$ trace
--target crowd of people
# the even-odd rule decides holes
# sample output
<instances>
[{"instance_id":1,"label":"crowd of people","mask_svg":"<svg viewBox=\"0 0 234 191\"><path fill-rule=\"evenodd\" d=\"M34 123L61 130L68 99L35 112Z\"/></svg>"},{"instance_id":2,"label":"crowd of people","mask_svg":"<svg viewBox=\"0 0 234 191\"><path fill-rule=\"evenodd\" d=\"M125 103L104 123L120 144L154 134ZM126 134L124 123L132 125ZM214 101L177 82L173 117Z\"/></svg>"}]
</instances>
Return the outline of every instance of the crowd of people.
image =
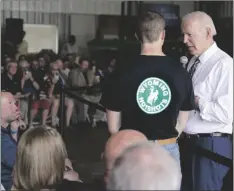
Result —
<instances>
[{"instance_id":1,"label":"crowd of people","mask_svg":"<svg viewBox=\"0 0 234 191\"><path fill-rule=\"evenodd\" d=\"M66 148L61 137L54 127L59 106L59 86L64 84L69 87L78 90L100 84L107 74L103 71L90 64L88 59L84 58L77 59L69 54L67 60L62 60L57 57L53 59L49 57L39 55L31 60L27 60L24 56L20 56L18 62L6 57L5 67L2 76L1 111L1 184L7 190L63 190L186 190L232 190L232 176L231 169L208 158L192 152L190 147L191 143L230 159L232 159L233 87L233 59L218 47L213 38L217 33L211 17L203 12L193 12L183 16L181 28L184 38L184 42L188 49L189 53L193 56L186 69L163 53L162 48L165 38L165 19L159 14L149 10L139 18L139 29L136 35L141 44L141 54L124 70L115 70L113 62L107 67L108 83L104 82L102 89L103 93L100 102L106 108L108 129L111 135L107 141L103 152L101 156L105 163L105 173L101 182L83 183L73 168L67 154ZM71 117L74 109L75 101L69 97L66 97L66 126L70 127ZM38 108L42 108L42 126L32 128L32 123L37 113ZM27 122L26 112L28 95L32 95L31 120ZM19 131L21 118L31 127L20 136ZM45 124L51 112L51 128ZM224 180L227 175L231 179ZM64 50L72 49L68 46Z\"/></svg>"},{"instance_id":2,"label":"crowd of people","mask_svg":"<svg viewBox=\"0 0 234 191\"><path fill-rule=\"evenodd\" d=\"M42 53L29 57L22 55L16 60L5 55L5 62L2 66L1 86L1 90L12 93L15 97L20 107L21 116L25 123L32 128L34 120L38 113L38 109L42 109L40 125L46 125L49 119L48 118L50 115L51 126L55 127L58 123L58 117L60 90L61 85L65 86L74 90L83 90L96 85L101 87L104 82L105 77L114 70L115 66L112 59L108 65L103 69L98 68L92 61L85 57L74 56L76 54L69 54L62 58L53 54ZM84 105L66 96L65 102L66 108L66 128L71 126L72 113L77 114L80 121L85 121L84 109ZM79 114L77 112L73 112L75 107Z\"/></svg>"}]
</instances>

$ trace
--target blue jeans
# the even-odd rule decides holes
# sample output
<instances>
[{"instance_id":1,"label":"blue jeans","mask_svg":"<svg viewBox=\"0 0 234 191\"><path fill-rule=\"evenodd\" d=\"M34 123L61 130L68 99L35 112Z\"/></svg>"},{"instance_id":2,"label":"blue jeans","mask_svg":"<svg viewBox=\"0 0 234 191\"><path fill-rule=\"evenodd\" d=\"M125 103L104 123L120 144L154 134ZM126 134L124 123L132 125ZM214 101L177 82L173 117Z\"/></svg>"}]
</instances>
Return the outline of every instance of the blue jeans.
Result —
<instances>
[{"instance_id":1,"label":"blue jeans","mask_svg":"<svg viewBox=\"0 0 234 191\"><path fill-rule=\"evenodd\" d=\"M178 163L180 167L180 156L179 147L178 143L171 143L173 144L168 144L162 145L163 148L169 152L174 159L178 162Z\"/></svg>"}]
</instances>

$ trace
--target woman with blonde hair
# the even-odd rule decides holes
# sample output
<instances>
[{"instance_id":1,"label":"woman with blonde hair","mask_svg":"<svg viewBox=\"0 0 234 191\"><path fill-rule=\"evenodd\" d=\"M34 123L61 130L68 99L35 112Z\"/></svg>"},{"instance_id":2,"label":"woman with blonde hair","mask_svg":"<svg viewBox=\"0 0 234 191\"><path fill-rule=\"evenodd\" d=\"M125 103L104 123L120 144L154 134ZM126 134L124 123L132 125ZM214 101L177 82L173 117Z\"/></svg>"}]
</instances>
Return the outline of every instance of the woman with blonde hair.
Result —
<instances>
[{"instance_id":1,"label":"woman with blonde hair","mask_svg":"<svg viewBox=\"0 0 234 191\"><path fill-rule=\"evenodd\" d=\"M63 182L63 179L66 178L66 174L70 169L72 176L68 176L68 179L74 181L78 181L78 174L71 170L72 167L67 170L65 164L66 159L67 161L67 152L65 146L61 137L59 133L55 129L48 127L39 127L30 129L23 134L19 142L17 152L17 156L13 176L13 181L14 189L38 191L44 189L58 189Z\"/></svg>"}]
</instances>

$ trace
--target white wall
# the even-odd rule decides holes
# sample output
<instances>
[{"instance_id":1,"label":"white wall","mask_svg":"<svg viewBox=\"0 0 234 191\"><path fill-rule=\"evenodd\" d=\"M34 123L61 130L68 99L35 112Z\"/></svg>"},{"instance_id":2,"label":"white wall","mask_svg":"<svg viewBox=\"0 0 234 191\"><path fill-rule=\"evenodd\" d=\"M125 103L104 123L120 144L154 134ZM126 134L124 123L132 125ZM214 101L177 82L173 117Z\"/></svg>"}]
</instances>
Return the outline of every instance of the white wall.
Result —
<instances>
[{"instance_id":1,"label":"white wall","mask_svg":"<svg viewBox=\"0 0 234 191\"><path fill-rule=\"evenodd\" d=\"M66 13L87 14L102 14L117 15L121 13L121 1L117 0L1 0L1 7L6 10L22 11L51 12L49 13L60 12Z\"/></svg>"},{"instance_id":2,"label":"white wall","mask_svg":"<svg viewBox=\"0 0 234 191\"><path fill-rule=\"evenodd\" d=\"M182 17L186 14L190 12L194 11L194 2L192 1L174 1L174 4L176 4L180 6L180 17Z\"/></svg>"},{"instance_id":3,"label":"white wall","mask_svg":"<svg viewBox=\"0 0 234 191\"><path fill-rule=\"evenodd\" d=\"M119 0L32 0L1 0L1 6L4 10L23 11L44 12L48 12L52 13L57 12L69 13L82 14L94 14L96 15L101 14L116 15L120 15L121 13L121 1ZM191 1L156 1L154 2L161 3L174 3L180 5L181 13L182 16L186 13L190 11L194 10L194 3ZM151 3L154 1L149 1L147 2Z\"/></svg>"},{"instance_id":4,"label":"white wall","mask_svg":"<svg viewBox=\"0 0 234 191\"><path fill-rule=\"evenodd\" d=\"M63 39L66 34L68 34L69 28L68 30L68 25L69 19L68 15L67 15L63 13L52 13L42 12L22 11L17 11L3 10L5 11L1 11L1 24L2 26L5 22L5 19L8 18L19 18L23 19L25 24L40 24L51 25L55 25L58 27L59 35L60 39Z\"/></svg>"},{"instance_id":5,"label":"white wall","mask_svg":"<svg viewBox=\"0 0 234 191\"><path fill-rule=\"evenodd\" d=\"M48 24L51 22L56 24L59 26L60 36L68 33L68 29L67 28L68 16L63 14L71 14L71 33L76 35L79 46L84 47L87 41L93 39L95 35L97 15L103 14L112 15L121 15L121 0L12 0L1 0L1 7L4 11L4 16L7 17L19 17L19 16L25 20L27 19L27 23L34 23L39 24L43 23ZM194 10L194 1L154 1L158 3L172 3L180 5L180 17ZM223 6L223 10L222 17L232 16L232 7L227 2L224 8ZM133 7L132 13L136 13ZM153 1L149 1L147 2L152 3ZM2 13L2 19L3 17L3 11Z\"/></svg>"},{"instance_id":6,"label":"white wall","mask_svg":"<svg viewBox=\"0 0 234 191\"><path fill-rule=\"evenodd\" d=\"M100 8L100 5L94 1L88 5L85 6L85 3L79 0L80 1L77 0L73 8L77 10L81 13L85 13L85 10L90 13L93 13L93 15L81 14L76 14L71 16L71 33L75 35L76 35L78 45L81 49L85 47L87 41L91 40L95 38L97 14L112 14L116 15L121 14L121 2L116 1L112 2L111 1L104 3L102 3ZM180 5L180 16L181 16L194 10L194 4L193 2L185 1L177 1L173 3ZM161 3L172 3L168 1L164 1L162 2L158 2ZM136 10L134 10L134 4L132 12L136 14ZM91 1L93 0L89 0L89 3Z\"/></svg>"},{"instance_id":7,"label":"white wall","mask_svg":"<svg viewBox=\"0 0 234 191\"><path fill-rule=\"evenodd\" d=\"M82 49L86 48L86 43L91 40L95 38L96 30L96 15L91 15L77 14L73 14L71 17L71 33L76 36L76 40L77 40L76 44L82 52Z\"/></svg>"},{"instance_id":8,"label":"white wall","mask_svg":"<svg viewBox=\"0 0 234 191\"><path fill-rule=\"evenodd\" d=\"M60 39L66 38L68 31L68 13L71 17L71 24L70 22L71 30L71 34L75 35L77 39L77 45L81 49L85 48L87 41L94 39L96 31L96 22L98 15L102 14L111 15L121 15L121 0L33 0L1 0L1 7L4 11L4 17L7 18L7 17L20 18L24 19L25 23L34 24L53 24L57 25L59 29ZM193 2L178 2L181 7L181 13L183 14L193 10ZM172 3L170 2L164 1L158 3ZM5 19L1 19L3 24L4 20ZM137 11L133 9L133 13ZM3 17L3 11L2 14Z\"/></svg>"}]
</instances>

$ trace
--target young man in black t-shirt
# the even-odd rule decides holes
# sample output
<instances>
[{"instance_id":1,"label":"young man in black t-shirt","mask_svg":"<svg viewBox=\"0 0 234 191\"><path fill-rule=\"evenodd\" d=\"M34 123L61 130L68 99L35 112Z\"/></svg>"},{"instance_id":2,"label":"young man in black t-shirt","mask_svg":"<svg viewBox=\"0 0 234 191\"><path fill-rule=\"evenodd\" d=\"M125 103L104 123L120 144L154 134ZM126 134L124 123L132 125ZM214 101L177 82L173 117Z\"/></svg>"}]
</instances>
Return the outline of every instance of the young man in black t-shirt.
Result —
<instances>
[{"instance_id":1,"label":"young man in black t-shirt","mask_svg":"<svg viewBox=\"0 0 234 191\"><path fill-rule=\"evenodd\" d=\"M117 71L110 77L110 81L105 89L100 103L107 109L108 127L111 134L115 133L120 129L135 129L145 134L149 140L157 141L165 147L179 162L179 152L176 140L178 133L177 128L181 132L185 126L189 115L189 111L194 109L194 98L192 84L191 80L188 74L183 68L170 58L165 55L162 51L162 47L164 42L165 32L165 22L162 16L153 12L148 12L140 18L139 27L139 32L137 36L142 43L141 48L141 55L131 62L131 66L122 71Z\"/></svg>"}]
</instances>

